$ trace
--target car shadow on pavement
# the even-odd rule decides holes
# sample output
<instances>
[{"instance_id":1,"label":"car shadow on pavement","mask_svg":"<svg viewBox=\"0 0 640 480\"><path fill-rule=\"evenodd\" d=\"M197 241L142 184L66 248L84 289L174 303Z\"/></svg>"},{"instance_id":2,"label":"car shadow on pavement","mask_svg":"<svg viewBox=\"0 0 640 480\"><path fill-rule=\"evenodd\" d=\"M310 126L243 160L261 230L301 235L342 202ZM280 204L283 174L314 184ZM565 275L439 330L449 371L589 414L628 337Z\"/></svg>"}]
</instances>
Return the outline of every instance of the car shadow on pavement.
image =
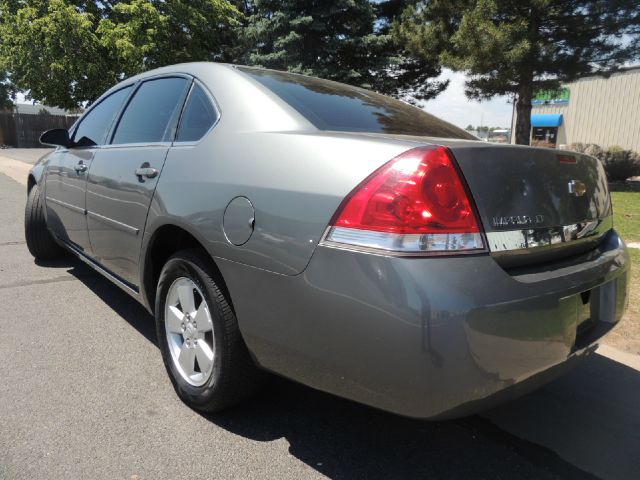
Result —
<instances>
[{"instance_id":1,"label":"car shadow on pavement","mask_svg":"<svg viewBox=\"0 0 640 480\"><path fill-rule=\"evenodd\" d=\"M602 478L637 479L640 475L640 371L595 353L578 367L559 379L528 395L488 412L484 416L500 428L552 449L568 461Z\"/></svg>"},{"instance_id":2,"label":"car shadow on pavement","mask_svg":"<svg viewBox=\"0 0 640 480\"><path fill-rule=\"evenodd\" d=\"M65 268L67 272L77 278L115 312L133 327L147 340L157 346L154 320L147 310L117 286L80 260L69 255L57 260L47 261L36 261L37 265L46 268Z\"/></svg>"},{"instance_id":3,"label":"car shadow on pavement","mask_svg":"<svg viewBox=\"0 0 640 480\"><path fill-rule=\"evenodd\" d=\"M265 390L235 409L219 414L204 416L218 425L238 435L257 441L269 442L284 439L289 443L289 453L329 478L404 478L495 478L534 479L557 478L580 479L597 478L561 459L551 451L516 437L496 427L490 422L477 416L454 421L430 422L401 417L367 407L275 377Z\"/></svg>"},{"instance_id":4,"label":"car shadow on pavement","mask_svg":"<svg viewBox=\"0 0 640 480\"><path fill-rule=\"evenodd\" d=\"M290 444L288 453L329 478L415 478L419 477L452 478L606 478L635 478L640 468L640 372L598 355L594 355L573 371L533 393L479 416L444 422L429 422L400 417L357 404L274 376L263 390L237 407L219 414L200 414L209 421L237 435L259 442L270 442L284 439ZM68 259L68 272L80 280L147 340L157 345L153 318L144 308L117 287L78 260Z\"/></svg>"}]
</instances>

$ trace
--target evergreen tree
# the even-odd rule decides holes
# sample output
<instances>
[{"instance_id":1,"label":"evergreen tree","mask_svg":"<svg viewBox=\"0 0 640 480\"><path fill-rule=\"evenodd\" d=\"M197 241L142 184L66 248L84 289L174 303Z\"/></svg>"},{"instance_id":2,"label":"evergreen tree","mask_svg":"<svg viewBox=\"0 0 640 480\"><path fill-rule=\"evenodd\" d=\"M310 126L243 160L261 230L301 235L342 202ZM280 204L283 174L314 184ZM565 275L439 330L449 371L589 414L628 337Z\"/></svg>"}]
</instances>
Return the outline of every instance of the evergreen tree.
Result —
<instances>
[{"instance_id":1,"label":"evergreen tree","mask_svg":"<svg viewBox=\"0 0 640 480\"><path fill-rule=\"evenodd\" d=\"M386 60L384 67L384 71L375 87L378 91L396 96L415 104L422 100L427 100L435 97L445 89L449 84L448 80L441 81L436 79L441 73L441 67L437 53L422 51L416 55L412 53L400 42L395 39L391 32L392 26L396 18L398 18L411 2L406 0L388 0L375 3L379 33L386 36L387 40Z\"/></svg>"},{"instance_id":2,"label":"evergreen tree","mask_svg":"<svg viewBox=\"0 0 640 480\"><path fill-rule=\"evenodd\" d=\"M581 76L609 72L640 55L640 4L636 0L430 0L413 2L394 23L393 32L395 39L417 58L438 53L442 65L467 74L466 94L473 99L487 99L497 95L512 95L516 97L517 121L515 132L516 144L529 144L531 104L535 92L539 90L556 90L563 84Z\"/></svg>"},{"instance_id":3,"label":"evergreen tree","mask_svg":"<svg viewBox=\"0 0 640 480\"><path fill-rule=\"evenodd\" d=\"M256 0L248 7L249 13L246 25L239 33L247 50L243 60L249 64L321 77L400 96L416 99L432 98L445 87L446 83L429 81L440 73L436 58L423 57L419 59L408 58L402 48L398 48L389 31L392 20L406 5L406 1L393 0L382 2L372 2L368 0L283 0Z\"/></svg>"}]
</instances>

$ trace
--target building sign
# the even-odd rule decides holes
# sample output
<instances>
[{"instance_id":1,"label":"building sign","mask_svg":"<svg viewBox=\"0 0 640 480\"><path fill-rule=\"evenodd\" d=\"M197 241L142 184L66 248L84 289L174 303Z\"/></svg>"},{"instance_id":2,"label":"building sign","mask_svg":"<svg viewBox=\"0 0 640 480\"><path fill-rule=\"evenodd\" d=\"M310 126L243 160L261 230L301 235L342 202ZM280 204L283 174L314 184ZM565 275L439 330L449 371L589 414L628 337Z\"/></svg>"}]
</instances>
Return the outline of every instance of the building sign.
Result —
<instances>
[{"instance_id":1,"label":"building sign","mask_svg":"<svg viewBox=\"0 0 640 480\"><path fill-rule=\"evenodd\" d=\"M567 105L569 102L570 91L568 87L564 87L558 90L542 90L537 92L532 101L532 105L536 106L541 105Z\"/></svg>"}]
</instances>

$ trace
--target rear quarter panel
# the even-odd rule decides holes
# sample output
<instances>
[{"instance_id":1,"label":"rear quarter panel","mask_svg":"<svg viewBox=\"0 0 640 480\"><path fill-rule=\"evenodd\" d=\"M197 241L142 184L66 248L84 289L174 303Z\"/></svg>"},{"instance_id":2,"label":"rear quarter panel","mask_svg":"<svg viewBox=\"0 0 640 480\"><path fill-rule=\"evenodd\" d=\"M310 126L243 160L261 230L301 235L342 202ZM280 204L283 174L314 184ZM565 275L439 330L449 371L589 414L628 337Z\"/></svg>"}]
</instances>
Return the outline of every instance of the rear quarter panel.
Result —
<instances>
[{"instance_id":1,"label":"rear quarter panel","mask_svg":"<svg viewBox=\"0 0 640 480\"><path fill-rule=\"evenodd\" d=\"M401 144L287 132L228 132L221 121L208 138L197 146L178 146L170 149L153 202L147 229L150 233L163 224L172 223L184 226L196 236L214 256L289 275L298 274L304 269L339 204L352 189L378 167L408 148ZM249 240L243 246L235 246L227 241L222 228L224 211L231 200L238 196L244 196L250 200L255 210L255 229Z\"/></svg>"},{"instance_id":2,"label":"rear quarter panel","mask_svg":"<svg viewBox=\"0 0 640 480\"><path fill-rule=\"evenodd\" d=\"M344 197L360 182L381 165L414 145L412 141L318 132L293 110L260 86L228 67L209 70L204 68L195 74L209 88L221 112L220 121L204 139L195 145L177 145L171 148L161 175L151 207L145 234L149 238L156 229L166 224L175 224L191 232L214 256L288 275L298 274L304 269L335 211ZM255 229L248 242L239 247L228 242L222 228L224 211L231 200L238 196L248 197L255 209Z\"/></svg>"}]
</instances>

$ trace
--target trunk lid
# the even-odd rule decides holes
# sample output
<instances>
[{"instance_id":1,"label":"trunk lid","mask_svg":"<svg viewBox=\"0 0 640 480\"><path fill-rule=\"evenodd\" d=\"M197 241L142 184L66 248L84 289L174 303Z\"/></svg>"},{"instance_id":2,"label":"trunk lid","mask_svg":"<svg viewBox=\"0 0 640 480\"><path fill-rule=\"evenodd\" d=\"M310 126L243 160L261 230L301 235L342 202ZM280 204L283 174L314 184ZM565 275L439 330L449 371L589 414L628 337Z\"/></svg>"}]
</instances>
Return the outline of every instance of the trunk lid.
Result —
<instances>
[{"instance_id":1,"label":"trunk lid","mask_svg":"<svg viewBox=\"0 0 640 480\"><path fill-rule=\"evenodd\" d=\"M379 137L419 144L435 144L449 147L458 163L476 204L485 232L501 232L514 229L559 227L597 220L604 220L612 214L607 181L603 167L597 159L580 153L546 148L534 148L526 146L497 144L475 141L388 134L368 134L368 136ZM573 182L571 191L568 185Z\"/></svg>"},{"instance_id":2,"label":"trunk lid","mask_svg":"<svg viewBox=\"0 0 640 480\"><path fill-rule=\"evenodd\" d=\"M608 188L605 174L601 164L597 159L581 154L542 148L477 144L449 145L468 184L476 204L486 232L567 226L606 218L611 212Z\"/></svg>"},{"instance_id":3,"label":"trunk lid","mask_svg":"<svg viewBox=\"0 0 640 480\"><path fill-rule=\"evenodd\" d=\"M403 143L408 147L428 144L445 146L450 149L468 186L486 235L488 249L494 258L504 267L538 264L583 253L596 248L605 234L613 228L611 205L605 172L600 162L595 158L575 152L524 146L497 144L475 141L393 134L332 132L331 135L381 138Z\"/></svg>"},{"instance_id":4,"label":"trunk lid","mask_svg":"<svg viewBox=\"0 0 640 480\"><path fill-rule=\"evenodd\" d=\"M610 195L604 169L597 159L578 153L551 149L504 145L496 145L473 142L453 142L448 145L457 161L471 192L487 237L489 251L506 266L513 266L550 261L591 250L598 245L602 236L612 228Z\"/></svg>"}]
</instances>

